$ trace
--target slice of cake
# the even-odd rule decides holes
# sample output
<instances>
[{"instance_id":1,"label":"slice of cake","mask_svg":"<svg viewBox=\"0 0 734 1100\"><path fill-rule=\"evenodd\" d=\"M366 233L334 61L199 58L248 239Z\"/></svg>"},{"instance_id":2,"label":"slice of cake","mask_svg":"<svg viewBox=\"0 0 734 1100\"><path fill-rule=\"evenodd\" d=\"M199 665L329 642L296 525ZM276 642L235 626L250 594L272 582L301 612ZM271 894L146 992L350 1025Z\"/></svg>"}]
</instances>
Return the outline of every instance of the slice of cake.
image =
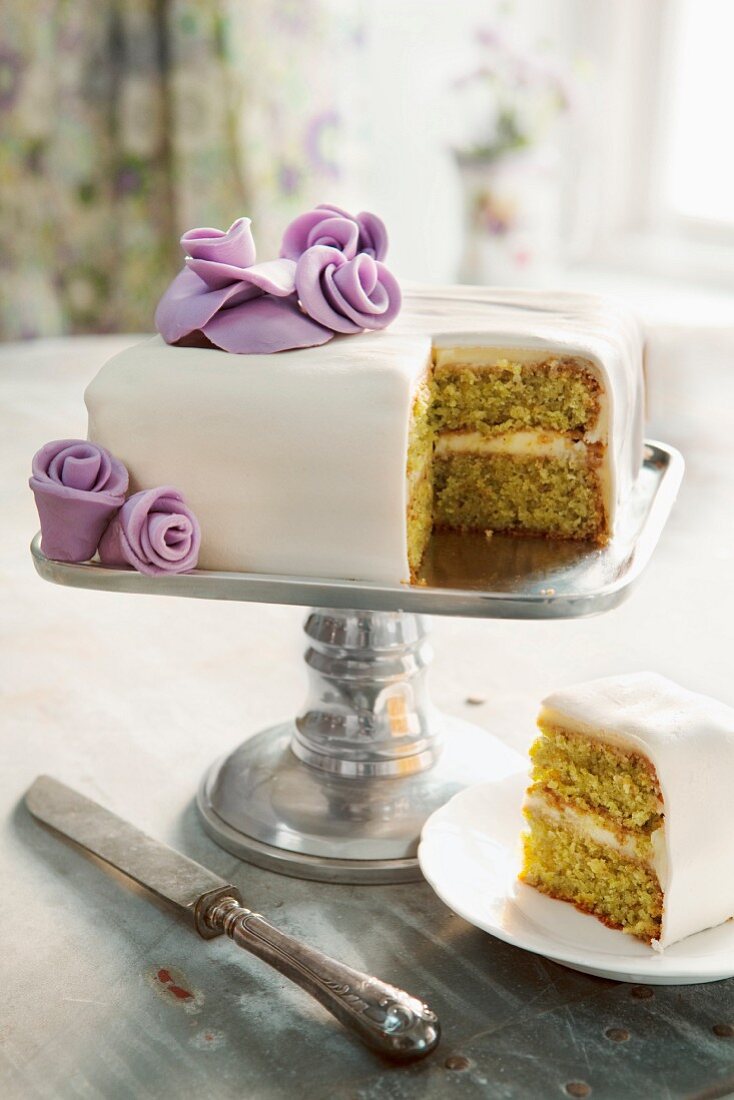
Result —
<instances>
[{"instance_id":1,"label":"slice of cake","mask_svg":"<svg viewBox=\"0 0 734 1100\"><path fill-rule=\"evenodd\" d=\"M660 949L689 935L734 917L734 848L730 839L734 815L734 710L713 699L690 692L656 674L646 672L592 681L553 694L544 701L538 723L541 733L531 747L532 771L524 808L528 829L523 838L524 856L520 879L528 884Z\"/></svg>"}]
</instances>

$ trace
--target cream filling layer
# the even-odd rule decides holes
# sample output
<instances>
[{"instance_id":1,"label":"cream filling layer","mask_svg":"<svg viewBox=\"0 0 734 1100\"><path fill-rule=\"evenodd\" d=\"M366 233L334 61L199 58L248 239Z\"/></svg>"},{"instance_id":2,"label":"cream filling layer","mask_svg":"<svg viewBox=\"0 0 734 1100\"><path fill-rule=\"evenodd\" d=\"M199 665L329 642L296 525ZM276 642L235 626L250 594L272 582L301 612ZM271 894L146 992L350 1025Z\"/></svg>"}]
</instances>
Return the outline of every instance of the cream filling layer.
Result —
<instances>
[{"instance_id":1,"label":"cream filling layer","mask_svg":"<svg viewBox=\"0 0 734 1100\"><path fill-rule=\"evenodd\" d=\"M562 823L581 835L603 846L609 847L626 858L643 863L654 871L664 891L667 879L667 862L665 849L664 826L660 827L650 835L651 852L641 852L638 846L636 837L632 834L623 841L612 831L602 827L586 812L567 807L560 808L546 800L541 794L525 795L525 809L556 823Z\"/></svg>"},{"instance_id":2,"label":"cream filling layer","mask_svg":"<svg viewBox=\"0 0 734 1100\"><path fill-rule=\"evenodd\" d=\"M434 367L438 370L464 366L482 368L497 368L506 369L515 365L558 365L561 361L571 364L581 372L587 372L598 378L598 368L592 359L570 353L559 353L551 349L544 350L536 348L469 345L441 346L434 345L433 350Z\"/></svg>"},{"instance_id":3,"label":"cream filling layer","mask_svg":"<svg viewBox=\"0 0 734 1100\"><path fill-rule=\"evenodd\" d=\"M540 430L528 430L505 433L500 435L490 436L478 431L457 431L440 433L436 439L435 454L439 458L454 454L507 454L528 457L546 457L585 460L587 446L585 440L577 441L563 433Z\"/></svg>"}]
</instances>

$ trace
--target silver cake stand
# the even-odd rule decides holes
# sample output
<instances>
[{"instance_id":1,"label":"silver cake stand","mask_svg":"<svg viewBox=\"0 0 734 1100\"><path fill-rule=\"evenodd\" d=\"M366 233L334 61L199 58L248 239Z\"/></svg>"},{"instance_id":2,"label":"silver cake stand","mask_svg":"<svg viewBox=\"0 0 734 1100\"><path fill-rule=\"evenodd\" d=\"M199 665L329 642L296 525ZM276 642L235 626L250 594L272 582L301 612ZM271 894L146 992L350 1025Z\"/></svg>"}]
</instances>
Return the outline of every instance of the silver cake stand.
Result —
<instances>
[{"instance_id":1,"label":"silver cake stand","mask_svg":"<svg viewBox=\"0 0 734 1100\"><path fill-rule=\"evenodd\" d=\"M220 845L249 861L286 874L335 882L409 881L421 877L415 856L421 827L428 816L462 787L491 776L502 747L487 731L439 712L430 702L426 671L431 658L425 614L517 619L569 618L602 613L621 603L648 563L673 505L684 469L681 454L665 444L649 441L637 486L619 521L614 539L603 549L537 539L434 534L419 586L395 586L309 578L205 571L157 579L92 563L79 565L52 561L42 554L38 535L30 547L39 576L56 584L107 591L313 606L305 624L310 691L302 711L292 720L260 732L210 767L200 785L197 802L206 829Z\"/></svg>"}]
</instances>

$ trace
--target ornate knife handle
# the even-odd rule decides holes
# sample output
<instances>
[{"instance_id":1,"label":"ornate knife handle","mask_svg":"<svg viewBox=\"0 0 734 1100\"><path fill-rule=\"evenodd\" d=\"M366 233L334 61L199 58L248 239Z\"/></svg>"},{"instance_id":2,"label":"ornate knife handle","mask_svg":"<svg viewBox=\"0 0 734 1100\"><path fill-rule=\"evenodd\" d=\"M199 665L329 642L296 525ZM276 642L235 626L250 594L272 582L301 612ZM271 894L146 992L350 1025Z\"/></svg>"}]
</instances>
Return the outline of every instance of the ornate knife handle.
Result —
<instances>
[{"instance_id":1,"label":"ornate knife handle","mask_svg":"<svg viewBox=\"0 0 734 1100\"><path fill-rule=\"evenodd\" d=\"M244 907L233 897L225 897L215 901L203 916L204 923L215 931L222 931L241 947L261 958L312 995L348 1029L355 1033L369 1046L383 1055L397 1061L407 1061L423 1057L436 1048L440 1035L440 1026L436 1016L427 1005L405 992L375 978L350 968L278 930L261 916Z\"/></svg>"}]
</instances>

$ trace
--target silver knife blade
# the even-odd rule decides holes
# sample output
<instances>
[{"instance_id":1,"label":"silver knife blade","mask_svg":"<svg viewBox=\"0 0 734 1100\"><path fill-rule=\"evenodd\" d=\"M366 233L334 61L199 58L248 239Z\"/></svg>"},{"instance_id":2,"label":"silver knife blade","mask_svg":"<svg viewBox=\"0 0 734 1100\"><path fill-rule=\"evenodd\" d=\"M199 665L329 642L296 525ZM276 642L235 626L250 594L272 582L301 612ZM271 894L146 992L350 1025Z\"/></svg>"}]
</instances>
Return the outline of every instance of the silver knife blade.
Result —
<instances>
[{"instance_id":1,"label":"silver knife blade","mask_svg":"<svg viewBox=\"0 0 734 1100\"><path fill-rule=\"evenodd\" d=\"M27 807L34 817L135 882L156 899L170 906L206 939L221 934L221 929L213 930L203 923L202 914L218 895L241 901L238 890L208 869L148 835L94 801L49 776L39 776L24 796Z\"/></svg>"}]
</instances>

